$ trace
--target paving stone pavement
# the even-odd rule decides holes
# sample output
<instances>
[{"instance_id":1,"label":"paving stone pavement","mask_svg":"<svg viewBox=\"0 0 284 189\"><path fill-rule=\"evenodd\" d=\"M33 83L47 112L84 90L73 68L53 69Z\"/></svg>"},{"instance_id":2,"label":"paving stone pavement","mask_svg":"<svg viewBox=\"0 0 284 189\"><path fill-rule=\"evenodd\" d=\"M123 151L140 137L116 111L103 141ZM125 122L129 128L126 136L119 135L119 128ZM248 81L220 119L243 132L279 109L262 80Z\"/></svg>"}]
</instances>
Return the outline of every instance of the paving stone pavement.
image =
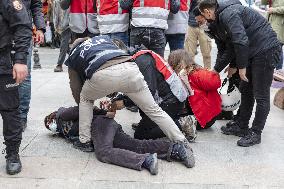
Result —
<instances>
[{"instance_id":1,"label":"paving stone pavement","mask_svg":"<svg viewBox=\"0 0 284 189\"><path fill-rule=\"evenodd\" d=\"M42 70L32 70L32 98L27 129L24 133L21 148L21 157L24 168L20 174L13 176L8 176L5 172L5 161L4 154L0 154L0 189L23 189L44 188L51 189L55 188L68 189L116 189L177 189L182 188L205 189L211 188L216 189L242 189L251 188L255 189L268 188L284 188L284 111L279 109L272 105L271 110L263 136L261 144L248 148L237 147L236 142L238 137L222 135L219 128L227 121L219 121L210 129L198 133L198 139L192 145L196 159L196 166L190 170L175 162L159 161L159 175L151 176L148 171L137 171L99 162L93 153L83 153L73 148L71 143L52 135L43 125L43 120L45 116L62 106L66 107L75 105L70 92L66 67L63 73L53 73L59 51L45 48L40 48L40 54ZM122 109L117 115L116 120L123 125L124 130L129 134L133 135L130 125L140 119L139 115ZM2 131L2 120L0 126L0 149L4 149ZM272 89L271 103L276 90ZM214 47L213 60L216 56L216 47ZM201 62L200 53L195 61Z\"/></svg>"}]
</instances>

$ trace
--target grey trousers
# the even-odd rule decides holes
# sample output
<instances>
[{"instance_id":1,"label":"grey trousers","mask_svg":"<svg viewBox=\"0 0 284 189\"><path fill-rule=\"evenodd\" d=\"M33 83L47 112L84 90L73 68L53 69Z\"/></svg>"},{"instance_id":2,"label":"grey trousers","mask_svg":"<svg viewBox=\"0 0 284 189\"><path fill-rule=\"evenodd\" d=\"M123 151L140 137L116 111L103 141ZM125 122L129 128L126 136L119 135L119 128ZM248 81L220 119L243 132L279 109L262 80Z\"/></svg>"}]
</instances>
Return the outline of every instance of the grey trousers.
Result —
<instances>
[{"instance_id":1,"label":"grey trousers","mask_svg":"<svg viewBox=\"0 0 284 189\"><path fill-rule=\"evenodd\" d=\"M112 119L107 118L103 116L96 116L92 124L92 140L94 144L96 157L97 157L99 161L138 170L142 170L142 165L149 153L157 153L160 159L165 159L170 160L170 156L172 149L173 144L168 140L164 139L150 140L139 140L135 139L124 133L120 125Z\"/></svg>"},{"instance_id":2,"label":"grey trousers","mask_svg":"<svg viewBox=\"0 0 284 189\"><path fill-rule=\"evenodd\" d=\"M62 32L61 35L60 49L60 53L58 59L57 65L63 65L63 64L65 60L67 52L68 54L69 48L69 44L71 39L71 35L72 33L70 29L71 28L68 28Z\"/></svg>"}]
</instances>

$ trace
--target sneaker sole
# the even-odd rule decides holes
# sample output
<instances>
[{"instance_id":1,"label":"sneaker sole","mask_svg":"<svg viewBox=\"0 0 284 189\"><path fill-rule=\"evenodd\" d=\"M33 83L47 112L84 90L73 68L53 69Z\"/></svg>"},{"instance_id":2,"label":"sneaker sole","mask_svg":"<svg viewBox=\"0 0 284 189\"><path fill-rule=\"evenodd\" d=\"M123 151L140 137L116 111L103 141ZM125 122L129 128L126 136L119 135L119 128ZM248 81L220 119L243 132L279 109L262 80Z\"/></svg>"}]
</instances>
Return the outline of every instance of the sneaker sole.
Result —
<instances>
[{"instance_id":1,"label":"sneaker sole","mask_svg":"<svg viewBox=\"0 0 284 189\"><path fill-rule=\"evenodd\" d=\"M153 175L157 175L158 173L158 164L157 153L155 153L153 154L154 158L154 167L153 167L150 169L150 173Z\"/></svg>"},{"instance_id":2,"label":"sneaker sole","mask_svg":"<svg viewBox=\"0 0 284 189\"><path fill-rule=\"evenodd\" d=\"M8 171L6 168L6 173L10 175L14 175L20 173L22 171L22 167L20 167L20 170L16 171Z\"/></svg>"},{"instance_id":3,"label":"sneaker sole","mask_svg":"<svg viewBox=\"0 0 284 189\"><path fill-rule=\"evenodd\" d=\"M77 147L78 146L73 145L74 148L84 152L94 152L94 149L89 149Z\"/></svg>"},{"instance_id":4,"label":"sneaker sole","mask_svg":"<svg viewBox=\"0 0 284 189\"><path fill-rule=\"evenodd\" d=\"M188 156L186 160L184 161L183 162L184 165L188 168L193 168L195 165L195 159L193 153L194 152L190 149L186 149L189 150L187 152L187 156Z\"/></svg>"}]
</instances>

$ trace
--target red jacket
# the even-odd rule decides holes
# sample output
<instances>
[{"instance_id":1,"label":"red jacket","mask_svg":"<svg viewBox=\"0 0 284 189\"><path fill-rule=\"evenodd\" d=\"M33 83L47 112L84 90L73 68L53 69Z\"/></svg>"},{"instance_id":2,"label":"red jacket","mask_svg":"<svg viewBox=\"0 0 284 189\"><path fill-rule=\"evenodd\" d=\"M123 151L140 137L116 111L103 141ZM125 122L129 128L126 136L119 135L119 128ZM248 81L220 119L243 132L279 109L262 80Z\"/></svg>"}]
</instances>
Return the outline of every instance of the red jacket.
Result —
<instances>
[{"instance_id":1,"label":"red jacket","mask_svg":"<svg viewBox=\"0 0 284 189\"><path fill-rule=\"evenodd\" d=\"M188 99L193 112L196 117L197 120L203 128L205 127L207 123L213 119L215 117L220 114L221 110L221 98L217 90L221 85L221 81L219 75L213 72L209 71L205 69L199 69L189 74L188 78L191 86L194 91L194 95L190 96L189 97Z\"/></svg>"}]
</instances>

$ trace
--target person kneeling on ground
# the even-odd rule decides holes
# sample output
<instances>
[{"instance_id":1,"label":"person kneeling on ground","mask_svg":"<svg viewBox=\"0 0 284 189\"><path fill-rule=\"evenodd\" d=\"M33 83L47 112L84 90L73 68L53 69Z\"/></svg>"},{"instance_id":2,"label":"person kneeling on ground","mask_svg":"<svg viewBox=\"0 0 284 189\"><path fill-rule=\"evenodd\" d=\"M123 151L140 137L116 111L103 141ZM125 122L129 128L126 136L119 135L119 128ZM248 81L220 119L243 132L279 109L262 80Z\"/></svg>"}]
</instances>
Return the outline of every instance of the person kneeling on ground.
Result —
<instances>
[{"instance_id":1,"label":"person kneeling on ground","mask_svg":"<svg viewBox=\"0 0 284 189\"><path fill-rule=\"evenodd\" d=\"M93 116L92 112L94 101L115 92L121 92L125 94L149 117L159 126L170 140L175 143L184 143L189 149L188 141L168 114L162 110L154 100L148 87L138 67L129 55L117 47L108 36L97 36L90 39L80 41L75 43L69 57L65 63L73 72L73 76L70 79L70 86L75 81L78 85L83 77L83 86L71 87L74 97L79 95L74 95L74 92L80 92L80 98L79 110L80 114L79 119L79 139L74 143L74 147L83 151L94 151L91 141L91 124Z\"/></svg>"},{"instance_id":2,"label":"person kneeling on ground","mask_svg":"<svg viewBox=\"0 0 284 189\"><path fill-rule=\"evenodd\" d=\"M191 94L188 98L189 105L191 108L198 122L202 128L208 128L212 126L215 122L217 117L221 112L221 98L217 90L221 87L221 82L219 74L215 72L207 70L196 64L194 62L190 57L188 53L184 50L176 50L171 53L168 59L169 64L173 67L174 71L178 74L184 83L187 87Z\"/></svg>"},{"instance_id":3,"label":"person kneeling on ground","mask_svg":"<svg viewBox=\"0 0 284 189\"><path fill-rule=\"evenodd\" d=\"M118 47L132 55L149 88L150 91L157 104L172 118L179 127L189 141L193 141L196 137L195 130L194 120L192 120L190 116L184 116L182 113L186 105L186 100L188 95L188 91L176 73L172 70L168 64L161 56L150 50L148 50L143 46L139 46L128 48L119 40L114 41ZM135 129L134 138L141 139L155 139L165 137L163 131L159 128L157 124L150 119L142 110L139 111L141 118L140 122L138 124L134 124L131 126ZM126 107L133 105L133 102L128 98L123 96L119 98L121 98ZM182 124L179 123L182 116Z\"/></svg>"},{"instance_id":4,"label":"person kneeling on ground","mask_svg":"<svg viewBox=\"0 0 284 189\"><path fill-rule=\"evenodd\" d=\"M156 175L158 172L158 164L157 157L169 161L173 160L182 162L186 167L191 168L195 165L195 162L192 150L185 147L185 145L181 143L174 143L166 139L150 140L141 140L133 139L123 131L121 126L113 118L115 115L116 108L109 108L109 112L95 107L93 110L92 132L91 137L95 149L96 156L99 161L137 170L141 170L145 168L150 171L151 174ZM79 107L62 108L63 107L47 116L44 121L46 128L73 142L79 137Z\"/></svg>"}]
</instances>

